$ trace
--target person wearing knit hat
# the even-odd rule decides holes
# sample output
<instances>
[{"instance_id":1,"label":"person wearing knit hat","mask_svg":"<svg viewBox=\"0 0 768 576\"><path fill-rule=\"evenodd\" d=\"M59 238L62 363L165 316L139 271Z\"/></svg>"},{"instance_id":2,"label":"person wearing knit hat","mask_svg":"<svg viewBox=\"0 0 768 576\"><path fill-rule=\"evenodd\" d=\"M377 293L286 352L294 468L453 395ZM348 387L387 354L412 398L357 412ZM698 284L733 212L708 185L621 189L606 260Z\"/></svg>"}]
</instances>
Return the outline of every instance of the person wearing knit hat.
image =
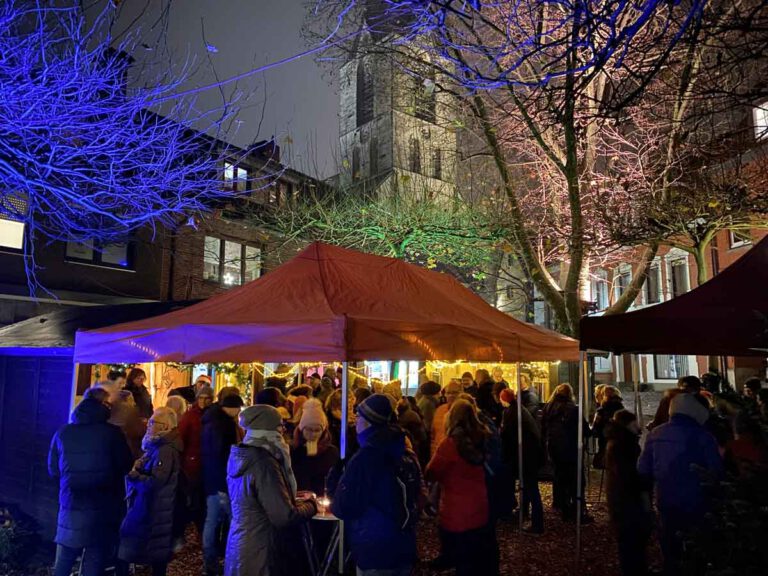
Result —
<instances>
[{"instance_id":1,"label":"person wearing knit hat","mask_svg":"<svg viewBox=\"0 0 768 576\"><path fill-rule=\"evenodd\" d=\"M297 483L298 489L312 492L319 495L325 494L325 479L332 468L339 461L339 452L337 447L333 445L328 429L328 421L322 405L317 399L310 399L303 405L301 419L293 437L291 456Z\"/></svg>"},{"instance_id":2,"label":"person wearing knit hat","mask_svg":"<svg viewBox=\"0 0 768 576\"><path fill-rule=\"evenodd\" d=\"M388 397L382 394L373 394L357 406L356 430L360 448L346 465L339 479L332 473L328 479L328 492L332 499L331 509L334 515L348 523L351 551L360 574L376 573L409 574L417 558L416 529L420 513L420 502L423 497L423 480L420 467L414 454L406 450L405 432L399 427L391 424L393 419L392 406Z\"/></svg>"},{"instance_id":3,"label":"person wearing knit hat","mask_svg":"<svg viewBox=\"0 0 768 576\"><path fill-rule=\"evenodd\" d=\"M280 389L273 387L267 387L257 393L256 398L256 404L264 404L272 406L276 408L283 406L285 402L285 398Z\"/></svg>"},{"instance_id":4,"label":"person wearing knit hat","mask_svg":"<svg viewBox=\"0 0 768 576\"><path fill-rule=\"evenodd\" d=\"M382 391L384 394L388 394L393 397L396 403L403 397L402 388L402 384L400 380L393 380L384 386Z\"/></svg>"},{"instance_id":5,"label":"person wearing knit hat","mask_svg":"<svg viewBox=\"0 0 768 576\"><path fill-rule=\"evenodd\" d=\"M669 421L656 427L649 433L638 462L638 470L642 476L654 483L654 492L660 519L660 541L664 558L664 573L679 574L682 555L682 534L687 533L700 522L709 509L709 504L702 486L702 477L719 477L723 472L723 463L715 439L703 425L709 417L708 409L697 399L697 394L682 392L674 396L670 402Z\"/></svg>"},{"instance_id":6,"label":"person wearing knit hat","mask_svg":"<svg viewBox=\"0 0 768 576\"><path fill-rule=\"evenodd\" d=\"M297 573L294 555L279 554L277 547L280 530L299 524L315 515L318 510L314 499L297 499L297 490L289 448L282 434L283 420L278 410L271 405L257 404L242 410L239 423L247 430L242 443L232 448L227 467L227 479L232 511L232 521L227 540L224 573L230 576L247 576L260 574Z\"/></svg>"}]
</instances>

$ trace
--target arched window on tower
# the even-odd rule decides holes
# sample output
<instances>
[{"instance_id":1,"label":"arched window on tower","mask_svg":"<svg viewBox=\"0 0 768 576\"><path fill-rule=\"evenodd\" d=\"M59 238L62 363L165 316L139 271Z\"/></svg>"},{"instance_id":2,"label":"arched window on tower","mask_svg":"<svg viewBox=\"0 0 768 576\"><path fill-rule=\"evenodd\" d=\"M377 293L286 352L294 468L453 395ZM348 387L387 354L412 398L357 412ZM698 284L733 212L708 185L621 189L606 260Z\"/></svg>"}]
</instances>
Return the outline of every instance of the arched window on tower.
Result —
<instances>
[{"instance_id":1,"label":"arched window on tower","mask_svg":"<svg viewBox=\"0 0 768 576\"><path fill-rule=\"evenodd\" d=\"M373 77L370 65L365 60L361 59L358 61L356 84L356 125L359 127L369 122L373 119L374 103L374 92Z\"/></svg>"},{"instance_id":2,"label":"arched window on tower","mask_svg":"<svg viewBox=\"0 0 768 576\"><path fill-rule=\"evenodd\" d=\"M417 138L411 138L409 142L409 171L416 173L421 173L421 160L420 143Z\"/></svg>"},{"instance_id":3,"label":"arched window on tower","mask_svg":"<svg viewBox=\"0 0 768 576\"><path fill-rule=\"evenodd\" d=\"M413 76L414 88L414 113L417 118L434 124L436 120L436 78L434 68L428 63L422 63L415 71L417 74Z\"/></svg>"}]
</instances>

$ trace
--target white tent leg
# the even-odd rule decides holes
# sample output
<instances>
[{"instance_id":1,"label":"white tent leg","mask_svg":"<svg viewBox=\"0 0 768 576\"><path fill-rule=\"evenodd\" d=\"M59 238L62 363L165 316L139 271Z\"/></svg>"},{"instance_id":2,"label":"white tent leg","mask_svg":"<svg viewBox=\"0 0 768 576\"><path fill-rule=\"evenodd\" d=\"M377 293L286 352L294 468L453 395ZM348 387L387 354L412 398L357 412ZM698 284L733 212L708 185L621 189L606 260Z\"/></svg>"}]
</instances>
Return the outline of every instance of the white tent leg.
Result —
<instances>
[{"instance_id":1,"label":"white tent leg","mask_svg":"<svg viewBox=\"0 0 768 576\"><path fill-rule=\"evenodd\" d=\"M583 437L584 431L583 427L585 402L587 389L588 375L586 353L581 350L579 364L579 379L578 383L579 389L578 414L578 436L577 443L578 447L577 462L577 470L576 527L576 572L578 575L579 571L581 552L581 527L583 499L582 491L583 487L583 456L584 444Z\"/></svg>"},{"instance_id":2,"label":"white tent leg","mask_svg":"<svg viewBox=\"0 0 768 576\"><path fill-rule=\"evenodd\" d=\"M347 438L349 418L348 409L348 361L342 362L342 379L341 383L342 393L342 423L340 439L340 454L342 461L347 457ZM344 522L339 520L339 536L338 559L338 574L344 574L344 559L345 555L344 546Z\"/></svg>"},{"instance_id":3,"label":"white tent leg","mask_svg":"<svg viewBox=\"0 0 768 576\"><path fill-rule=\"evenodd\" d=\"M517 384L517 423L518 445L518 470L519 490L518 499L519 521L519 528L522 534L524 509L523 503L524 501L523 491L524 487L523 470L523 450L522 405L521 370L519 361L516 367L517 372L516 376Z\"/></svg>"}]
</instances>

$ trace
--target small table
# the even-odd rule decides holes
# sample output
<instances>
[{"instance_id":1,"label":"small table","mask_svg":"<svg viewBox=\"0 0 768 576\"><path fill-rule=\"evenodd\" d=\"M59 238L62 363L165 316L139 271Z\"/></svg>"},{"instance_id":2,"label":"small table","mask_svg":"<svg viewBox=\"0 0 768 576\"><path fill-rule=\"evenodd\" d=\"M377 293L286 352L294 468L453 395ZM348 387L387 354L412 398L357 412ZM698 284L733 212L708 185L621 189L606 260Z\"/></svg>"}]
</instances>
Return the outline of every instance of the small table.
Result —
<instances>
[{"instance_id":1,"label":"small table","mask_svg":"<svg viewBox=\"0 0 768 576\"><path fill-rule=\"evenodd\" d=\"M310 556L310 562L312 570L314 576L326 576L328 573L333 562L334 555L338 549L341 536L341 528L342 524L341 520L329 511L324 511L316 514L311 520L317 522L333 522L334 524L330 540L322 558L322 560L318 560L312 537L311 530L309 523L304 524L309 543L308 548L308 553ZM345 554L344 562L345 564L350 554Z\"/></svg>"}]
</instances>

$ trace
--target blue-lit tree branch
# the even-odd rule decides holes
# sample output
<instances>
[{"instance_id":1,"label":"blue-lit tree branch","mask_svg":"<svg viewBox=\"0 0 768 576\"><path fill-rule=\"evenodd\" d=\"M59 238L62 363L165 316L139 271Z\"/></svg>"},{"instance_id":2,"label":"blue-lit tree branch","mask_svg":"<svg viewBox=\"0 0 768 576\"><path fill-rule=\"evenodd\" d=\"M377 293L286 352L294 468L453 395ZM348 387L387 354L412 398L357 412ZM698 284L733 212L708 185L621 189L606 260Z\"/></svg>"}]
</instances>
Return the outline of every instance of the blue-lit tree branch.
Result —
<instances>
[{"instance_id":1,"label":"blue-lit tree branch","mask_svg":"<svg viewBox=\"0 0 768 576\"><path fill-rule=\"evenodd\" d=\"M109 4L97 16L86 18L78 3L7 0L0 10L0 216L26 222L27 230L25 249L30 257L30 282L34 284L34 243L62 240L105 243L122 240L132 231L145 226L175 226L189 215L210 209L211 202L232 194L221 185L221 162L225 156L236 162L243 153L189 127L213 134L234 114L235 106L205 112L197 111L194 98L170 98L179 91L189 69L155 65L150 75L142 74L143 68L133 67L129 55L138 42L135 31L114 42L110 34L115 13ZM158 113L150 109L160 100L168 103Z\"/></svg>"}]
</instances>

